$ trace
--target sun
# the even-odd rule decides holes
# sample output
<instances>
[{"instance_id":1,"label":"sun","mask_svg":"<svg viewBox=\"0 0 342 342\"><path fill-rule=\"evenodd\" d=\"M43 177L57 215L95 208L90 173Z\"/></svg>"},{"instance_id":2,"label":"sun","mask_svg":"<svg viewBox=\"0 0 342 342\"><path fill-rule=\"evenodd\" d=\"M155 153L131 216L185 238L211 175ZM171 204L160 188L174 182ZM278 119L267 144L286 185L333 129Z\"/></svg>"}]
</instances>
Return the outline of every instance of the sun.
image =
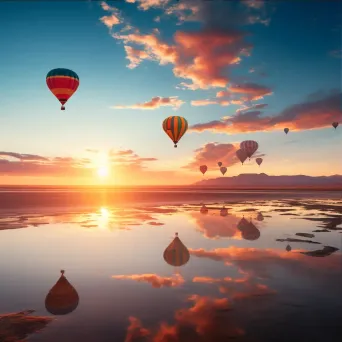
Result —
<instances>
[{"instance_id":1,"label":"sun","mask_svg":"<svg viewBox=\"0 0 342 342\"><path fill-rule=\"evenodd\" d=\"M99 177L104 178L108 176L109 172L108 167L106 166L102 166L98 168L97 173Z\"/></svg>"}]
</instances>

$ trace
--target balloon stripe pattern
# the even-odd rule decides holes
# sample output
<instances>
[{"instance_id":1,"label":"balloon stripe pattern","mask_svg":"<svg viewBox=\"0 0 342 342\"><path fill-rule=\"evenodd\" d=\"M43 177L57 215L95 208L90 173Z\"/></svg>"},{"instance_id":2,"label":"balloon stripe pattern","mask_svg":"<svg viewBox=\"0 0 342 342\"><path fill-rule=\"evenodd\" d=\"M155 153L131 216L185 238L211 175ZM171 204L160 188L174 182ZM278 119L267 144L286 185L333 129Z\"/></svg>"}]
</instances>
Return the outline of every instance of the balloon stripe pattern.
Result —
<instances>
[{"instance_id":1,"label":"balloon stripe pattern","mask_svg":"<svg viewBox=\"0 0 342 342\"><path fill-rule=\"evenodd\" d=\"M190 258L190 254L188 250L179 238L177 232L176 235L174 239L170 244L165 250L163 255L164 259L168 264L176 267L185 265L189 260Z\"/></svg>"},{"instance_id":2,"label":"balloon stripe pattern","mask_svg":"<svg viewBox=\"0 0 342 342\"><path fill-rule=\"evenodd\" d=\"M248 140L241 142L240 147L240 148L246 152L248 158L252 158L250 157L257 151L258 147L258 143L254 141L250 140Z\"/></svg>"},{"instance_id":3,"label":"balloon stripe pattern","mask_svg":"<svg viewBox=\"0 0 342 342\"><path fill-rule=\"evenodd\" d=\"M188 123L186 119L182 117L178 116L170 116L163 121L163 128L166 133L174 143L176 148L177 144L188 129Z\"/></svg>"},{"instance_id":4,"label":"balloon stripe pattern","mask_svg":"<svg viewBox=\"0 0 342 342\"><path fill-rule=\"evenodd\" d=\"M46 81L47 85L50 90L56 97L62 105L61 109L64 110L64 105L68 100L75 92L78 88L79 84L79 78L77 74L71 70L67 69L57 68L59 69L54 69L49 72L46 77Z\"/></svg>"}]
</instances>

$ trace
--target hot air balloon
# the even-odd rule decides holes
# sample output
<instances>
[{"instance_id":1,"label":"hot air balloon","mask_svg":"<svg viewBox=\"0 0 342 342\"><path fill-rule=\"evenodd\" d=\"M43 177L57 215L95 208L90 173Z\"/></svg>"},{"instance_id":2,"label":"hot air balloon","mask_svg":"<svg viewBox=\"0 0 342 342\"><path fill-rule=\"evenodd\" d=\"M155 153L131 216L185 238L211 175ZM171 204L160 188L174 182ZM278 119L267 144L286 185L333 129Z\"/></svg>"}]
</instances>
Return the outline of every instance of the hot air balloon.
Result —
<instances>
[{"instance_id":1,"label":"hot air balloon","mask_svg":"<svg viewBox=\"0 0 342 342\"><path fill-rule=\"evenodd\" d=\"M243 164L248 157L246 152L244 150L240 149L236 151L236 155L241 162L242 164L243 166Z\"/></svg>"},{"instance_id":2,"label":"hot air balloon","mask_svg":"<svg viewBox=\"0 0 342 342\"><path fill-rule=\"evenodd\" d=\"M223 205L223 207L220 211L220 216L223 216L224 217L228 215L228 211Z\"/></svg>"},{"instance_id":3,"label":"hot air balloon","mask_svg":"<svg viewBox=\"0 0 342 342\"><path fill-rule=\"evenodd\" d=\"M222 162L218 162L218 166L221 167L222 166Z\"/></svg>"},{"instance_id":4,"label":"hot air balloon","mask_svg":"<svg viewBox=\"0 0 342 342\"><path fill-rule=\"evenodd\" d=\"M208 169L206 165L201 165L200 168L199 168L203 175L206 173L207 169Z\"/></svg>"},{"instance_id":5,"label":"hot air balloon","mask_svg":"<svg viewBox=\"0 0 342 342\"><path fill-rule=\"evenodd\" d=\"M260 236L260 232L257 228L252 222L248 222L248 223L244 225L243 229L241 229L242 234L241 234L244 239L247 240L253 241L258 239Z\"/></svg>"},{"instance_id":6,"label":"hot air balloon","mask_svg":"<svg viewBox=\"0 0 342 342\"><path fill-rule=\"evenodd\" d=\"M163 255L164 259L169 265L174 266L176 267L185 265L189 260L190 258L190 254L187 248L186 247L179 238L177 233L175 233L175 237L173 240L165 250Z\"/></svg>"},{"instance_id":7,"label":"hot air balloon","mask_svg":"<svg viewBox=\"0 0 342 342\"><path fill-rule=\"evenodd\" d=\"M284 131L287 135L289 131L289 128L284 128Z\"/></svg>"},{"instance_id":8,"label":"hot air balloon","mask_svg":"<svg viewBox=\"0 0 342 342\"><path fill-rule=\"evenodd\" d=\"M256 158L256 163L260 166L263 161L263 159L261 158Z\"/></svg>"},{"instance_id":9,"label":"hot air balloon","mask_svg":"<svg viewBox=\"0 0 342 342\"><path fill-rule=\"evenodd\" d=\"M46 81L47 85L50 90L56 97L62 105L60 110L65 110L65 104L68 100L76 91L79 85L79 78L77 74L73 71L68 69L60 68L50 70L46 77Z\"/></svg>"},{"instance_id":10,"label":"hot air balloon","mask_svg":"<svg viewBox=\"0 0 342 342\"><path fill-rule=\"evenodd\" d=\"M286 247L286 251L290 252L292 249L290 245L287 245Z\"/></svg>"},{"instance_id":11,"label":"hot air balloon","mask_svg":"<svg viewBox=\"0 0 342 342\"><path fill-rule=\"evenodd\" d=\"M223 175L225 175L226 171L227 173L227 168L225 167L221 167L220 170Z\"/></svg>"},{"instance_id":12,"label":"hot air balloon","mask_svg":"<svg viewBox=\"0 0 342 342\"><path fill-rule=\"evenodd\" d=\"M261 215L263 214L259 212L256 219L259 221L263 221L264 219L263 215Z\"/></svg>"},{"instance_id":13,"label":"hot air balloon","mask_svg":"<svg viewBox=\"0 0 342 342\"><path fill-rule=\"evenodd\" d=\"M59 279L56 283L51 289L46 297L45 302L45 306L48 312L54 315L64 315L70 313L76 309L79 303L79 297L77 292L74 287L70 284L64 275L65 270L61 270L61 275Z\"/></svg>"},{"instance_id":14,"label":"hot air balloon","mask_svg":"<svg viewBox=\"0 0 342 342\"><path fill-rule=\"evenodd\" d=\"M207 214L208 212L208 208L203 204L200 210L201 213L203 214Z\"/></svg>"},{"instance_id":15,"label":"hot air balloon","mask_svg":"<svg viewBox=\"0 0 342 342\"><path fill-rule=\"evenodd\" d=\"M240 143L240 149L244 150L246 153L248 158L250 159L252 155L256 152L258 148L258 144L256 141L248 140Z\"/></svg>"},{"instance_id":16,"label":"hot air balloon","mask_svg":"<svg viewBox=\"0 0 342 342\"><path fill-rule=\"evenodd\" d=\"M188 123L186 119L182 117L178 116L170 116L163 121L163 128L165 132L170 138L174 143L174 147L176 148L178 143L187 130L188 128Z\"/></svg>"},{"instance_id":17,"label":"hot air balloon","mask_svg":"<svg viewBox=\"0 0 342 342\"><path fill-rule=\"evenodd\" d=\"M339 123L337 122L333 122L332 125L335 129L338 127Z\"/></svg>"}]
</instances>

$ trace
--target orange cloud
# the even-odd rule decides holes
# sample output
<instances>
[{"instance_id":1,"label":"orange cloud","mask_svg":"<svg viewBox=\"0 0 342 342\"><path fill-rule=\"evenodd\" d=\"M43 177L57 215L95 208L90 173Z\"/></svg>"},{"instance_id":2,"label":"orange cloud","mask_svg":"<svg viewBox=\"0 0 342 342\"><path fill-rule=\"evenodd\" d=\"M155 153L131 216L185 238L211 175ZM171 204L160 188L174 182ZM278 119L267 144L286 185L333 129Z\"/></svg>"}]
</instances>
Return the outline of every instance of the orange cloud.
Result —
<instances>
[{"instance_id":1,"label":"orange cloud","mask_svg":"<svg viewBox=\"0 0 342 342\"><path fill-rule=\"evenodd\" d=\"M194 106L205 106L213 104L220 104L215 100L203 99L205 100L195 100L191 101L191 105Z\"/></svg>"},{"instance_id":2,"label":"orange cloud","mask_svg":"<svg viewBox=\"0 0 342 342\"><path fill-rule=\"evenodd\" d=\"M126 44L134 44L142 46L143 50L134 54L134 60L129 67L136 66L143 60L147 59L156 61L163 65L170 63L174 65L173 72L176 77L191 80L190 84L182 83L183 87L191 89L206 89L212 87L225 87L229 81L226 70L229 65L233 65L239 63L240 57L244 50L250 48L248 44L243 42L244 34L237 31L206 30L198 32L185 32L177 31L174 37L175 45L170 45L163 42L154 34L142 35L138 33L134 33L125 35L121 34L113 34L114 38L121 40ZM131 61L131 50L128 49L130 59Z\"/></svg>"},{"instance_id":3,"label":"orange cloud","mask_svg":"<svg viewBox=\"0 0 342 342\"><path fill-rule=\"evenodd\" d=\"M188 298L194 305L190 308L176 310L175 319L176 323L173 325L162 323L154 334L149 330L143 327L140 321L136 318L130 318L131 323L128 329L125 341L133 342L142 341L148 342L185 341L197 342L206 341L225 341L232 338L236 338L244 335L244 331L238 327L231 315L227 320L227 311L231 310L231 305L226 298L218 298L204 297L197 295L193 295ZM133 330L136 330L136 339L131 338ZM134 322L134 329L131 329ZM139 340L142 337L146 339Z\"/></svg>"},{"instance_id":4,"label":"orange cloud","mask_svg":"<svg viewBox=\"0 0 342 342\"><path fill-rule=\"evenodd\" d=\"M142 326L142 324L140 320L135 317L130 316L132 317L129 317L130 324L127 329L126 337L124 341L125 342L135 342L139 341L143 342L148 340L145 339L150 336L150 331Z\"/></svg>"},{"instance_id":5,"label":"orange cloud","mask_svg":"<svg viewBox=\"0 0 342 342\"><path fill-rule=\"evenodd\" d=\"M204 106L216 104L216 105L227 106L231 104L235 104L231 101L223 100L212 99L214 100L207 99L203 99L205 100L197 100L191 101L191 105L194 106Z\"/></svg>"},{"instance_id":6,"label":"orange cloud","mask_svg":"<svg viewBox=\"0 0 342 342\"><path fill-rule=\"evenodd\" d=\"M108 11L113 13L110 15L101 17L100 20L102 23L110 29L112 29L113 26L118 25L122 23L122 20L118 9L114 7L109 6L106 2L101 2L101 6L103 10Z\"/></svg>"},{"instance_id":7,"label":"orange cloud","mask_svg":"<svg viewBox=\"0 0 342 342\"><path fill-rule=\"evenodd\" d=\"M249 111L253 109L262 109L268 106L268 104L257 104L249 106L244 106L241 108L236 110L236 113L240 113Z\"/></svg>"},{"instance_id":8,"label":"orange cloud","mask_svg":"<svg viewBox=\"0 0 342 342\"><path fill-rule=\"evenodd\" d=\"M254 296L267 295L276 293L275 291L269 288L265 285L257 282L250 276L247 274L242 278L232 278L228 277L222 278L200 277L194 277L192 282L198 283L213 284L217 284L220 292L230 296L233 299L237 299L248 298Z\"/></svg>"},{"instance_id":9,"label":"orange cloud","mask_svg":"<svg viewBox=\"0 0 342 342\"><path fill-rule=\"evenodd\" d=\"M128 66L128 68L132 69L136 67L140 64L141 60L150 59L151 59L148 53L143 50L132 48L134 47L129 46L125 46L124 48L126 53L126 60L127 58L130 62Z\"/></svg>"},{"instance_id":10,"label":"orange cloud","mask_svg":"<svg viewBox=\"0 0 342 342\"><path fill-rule=\"evenodd\" d=\"M233 93L234 94L244 94L244 95L241 100L248 101L254 101L258 100L263 99L263 96L270 95L272 94L271 88L260 85L252 83L246 83L244 84L237 85L233 86L230 86L227 91L221 91L216 94L217 97L231 97Z\"/></svg>"},{"instance_id":11,"label":"orange cloud","mask_svg":"<svg viewBox=\"0 0 342 342\"><path fill-rule=\"evenodd\" d=\"M63 176L67 175L71 176L84 177L92 176L94 170L99 165L94 165L94 161L89 158L59 157L48 157L36 155L2 151L0 154L0 175L4 175L9 174L13 176ZM111 151L109 154L109 161L116 165L116 170L121 168L131 172L138 171L144 168L146 162L156 161L156 158L148 158L140 157L131 150L124 150L120 151ZM91 153L98 153L96 151L91 150Z\"/></svg>"},{"instance_id":12,"label":"orange cloud","mask_svg":"<svg viewBox=\"0 0 342 342\"><path fill-rule=\"evenodd\" d=\"M127 3L139 3L138 8L144 11L145 11L151 8L157 8L162 7L166 5L171 1L169 0L126 0Z\"/></svg>"},{"instance_id":13,"label":"orange cloud","mask_svg":"<svg viewBox=\"0 0 342 342\"><path fill-rule=\"evenodd\" d=\"M167 106L173 107L173 109L180 109L178 108L186 102L183 101L178 99L178 95L173 97L165 97L167 98L159 97L155 97L151 99L151 100L144 103L140 103L132 105L118 105L113 107L113 108L118 109L135 109L152 110Z\"/></svg>"},{"instance_id":14,"label":"orange cloud","mask_svg":"<svg viewBox=\"0 0 342 342\"><path fill-rule=\"evenodd\" d=\"M237 229L237 225L242 218L231 214L225 217L222 217L218 215L204 215L200 213L192 212L188 214L194 220L198 230L208 239L215 239L225 237L233 238L234 237L239 237L241 232Z\"/></svg>"},{"instance_id":15,"label":"orange cloud","mask_svg":"<svg viewBox=\"0 0 342 342\"><path fill-rule=\"evenodd\" d=\"M341 93L332 92L331 94L299 104L293 105L283 110L280 114L273 116L262 116L260 111L255 111L243 113L239 113L234 116L201 124L196 124L189 128L190 131L194 131L201 132L206 130L210 130L216 132L222 132L237 133L244 132L267 131L287 127L293 130L317 129L331 126L333 121L340 121L342 114L340 104Z\"/></svg>"},{"instance_id":16,"label":"orange cloud","mask_svg":"<svg viewBox=\"0 0 342 342\"><path fill-rule=\"evenodd\" d=\"M143 274L139 275L137 274L135 275L120 275L112 276L113 279L118 279L122 280L127 279L134 280L138 282L146 282L151 284L153 288L170 287L174 287L182 285L185 282L182 276L178 274L175 276L171 278L172 277L162 277L155 274Z\"/></svg>"},{"instance_id":17,"label":"orange cloud","mask_svg":"<svg viewBox=\"0 0 342 342\"><path fill-rule=\"evenodd\" d=\"M234 144L207 143L202 147L196 150L192 161L183 167L184 168L197 171L199 166L204 164L208 166L209 172L211 168L218 169L217 163L220 161L222 162L224 166L231 166L239 162L237 158L235 153L238 148Z\"/></svg>"},{"instance_id":18,"label":"orange cloud","mask_svg":"<svg viewBox=\"0 0 342 342\"><path fill-rule=\"evenodd\" d=\"M189 249L190 255L224 262L230 265L233 263L242 271L254 276L266 278L272 277L272 268L276 266L284 269L292 273L310 276L317 276L323 278L328 273L329 277L338 276L340 269L340 255L337 254L329 256L329 262L323 258L317 258L309 257L298 252L293 251L290 253L284 251L273 249L239 248L233 246L226 248L219 248L209 251L202 249Z\"/></svg>"}]
</instances>

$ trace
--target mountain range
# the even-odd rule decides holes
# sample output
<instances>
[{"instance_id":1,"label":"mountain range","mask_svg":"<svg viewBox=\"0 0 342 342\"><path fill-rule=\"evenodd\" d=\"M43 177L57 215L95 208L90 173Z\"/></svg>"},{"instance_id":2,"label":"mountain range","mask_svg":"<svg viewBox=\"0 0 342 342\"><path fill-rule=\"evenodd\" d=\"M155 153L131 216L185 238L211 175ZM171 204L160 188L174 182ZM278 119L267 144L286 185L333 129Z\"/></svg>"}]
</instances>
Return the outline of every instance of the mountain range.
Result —
<instances>
[{"instance_id":1,"label":"mountain range","mask_svg":"<svg viewBox=\"0 0 342 342\"><path fill-rule=\"evenodd\" d=\"M270 176L264 173L258 174L241 174L237 176L229 177L221 177L213 179L207 179L194 183L193 186L215 187L234 189L312 189L322 189L320 190L329 189L342 189L342 175L322 176L315 177L303 175L292 175Z\"/></svg>"}]
</instances>

